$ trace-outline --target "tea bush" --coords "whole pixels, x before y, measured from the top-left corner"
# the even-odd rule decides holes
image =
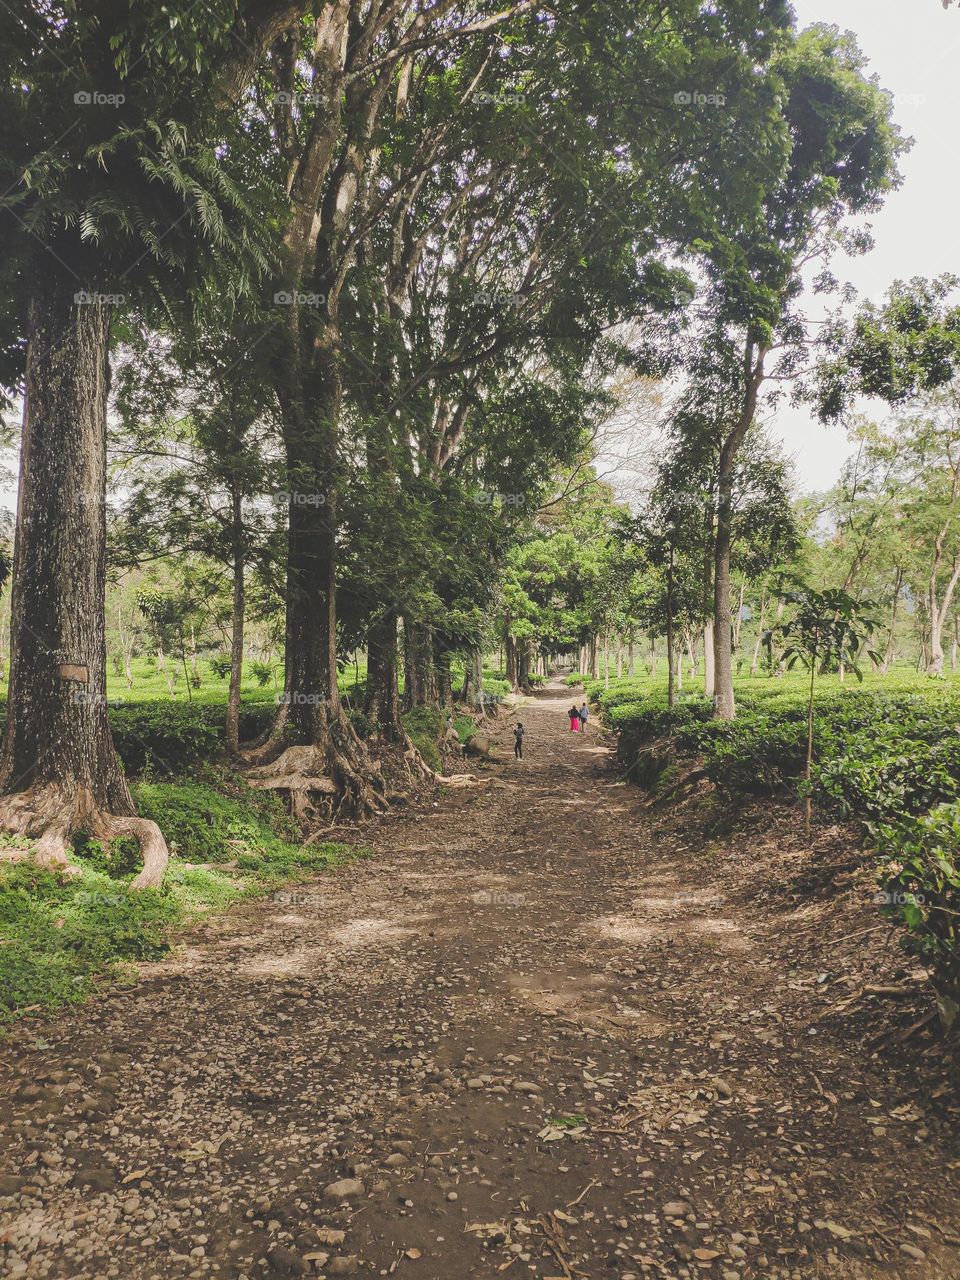
[[[836,677],[821,680],[814,704],[814,764],[810,784],[811,794],[819,810],[858,824],[880,855],[885,912],[904,926],[904,947],[932,966],[943,1001],[960,1001],[960,964],[956,926],[960,917],[960,693],[958,684],[906,676],[868,680],[864,685],[842,685]],[[744,795],[800,795],[806,743],[806,678],[789,678],[737,682],[738,715],[732,723],[713,720],[711,702],[698,693],[681,694],[669,709],[663,682],[641,679],[586,683],[589,696],[601,708],[606,725],[618,734],[620,757],[629,770],[650,741],[668,739],[678,757],[697,758],[727,802]]]

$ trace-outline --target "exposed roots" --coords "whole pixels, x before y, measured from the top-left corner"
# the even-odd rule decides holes
[[[472,774],[467,774],[445,775],[434,773],[433,776],[436,782],[455,789],[459,789],[482,785],[484,780],[478,779],[476,775]]]
[[[166,843],[157,823],[133,816],[112,814],[96,806],[90,792],[80,787],[72,796],[59,787],[46,786],[38,789],[15,793],[0,800],[0,827],[35,844],[33,859],[37,865],[68,875],[80,875],[80,869],[69,861],[67,851],[72,835],[82,833],[106,841],[123,836],[132,836],[139,841],[144,867],[129,887],[136,889],[160,886],[170,857]]]
[[[247,775],[253,786],[288,792],[292,814],[305,823],[318,817],[335,822],[342,816],[361,817],[384,812],[388,804],[383,776],[339,706],[323,708],[317,727],[317,742],[310,745],[284,746],[279,725],[275,725],[267,744],[245,757],[254,766]]]
[[[254,766],[261,766],[272,762],[281,756],[288,742],[287,728],[289,708],[288,704],[281,703],[279,710],[267,730],[252,742],[241,746],[239,755],[244,763]]]
[[[409,735],[404,730],[402,739],[398,744],[403,750],[402,757],[405,769],[409,773],[412,783],[435,781],[438,775],[429,765]]]

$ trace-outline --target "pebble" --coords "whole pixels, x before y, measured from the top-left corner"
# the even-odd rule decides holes
[[[358,1179],[348,1179],[339,1180],[329,1184],[324,1188],[323,1195],[326,1200],[341,1200],[356,1197],[363,1194],[363,1185]]]
[[[900,1252],[918,1262],[925,1260],[926,1254],[921,1248],[905,1243],[900,1245]]]
[[[691,1206],[687,1201],[679,1200],[665,1203],[662,1208],[662,1211],[665,1216],[671,1218],[681,1218],[691,1211]]]
[[[359,1258],[355,1256],[344,1256],[331,1259],[326,1265],[326,1274],[333,1276],[351,1275],[355,1273],[359,1270]]]

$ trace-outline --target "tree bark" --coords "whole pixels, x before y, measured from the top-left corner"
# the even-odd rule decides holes
[[[715,544],[715,523],[712,514],[708,526],[704,567],[703,607],[705,615],[709,613],[712,604],[713,588],[713,560]],[[703,630],[705,696],[713,699],[715,692],[715,672],[713,626],[712,618],[708,617]]]
[[[736,455],[755,418],[766,352],[763,345],[755,349],[753,341],[748,338],[744,353],[744,397],[739,419],[722,444],[718,468],[717,500],[714,569],[714,616],[715,714],[719,719],[732,720],[735,715],[732,661],[731,585],[730,566],[733,532],[733,471]]]
[[[234,482],[231,497],[231,515],[233,542],[232,622],[231,641],[231,664],[225,730],[225,740],[228,751],[235,753],[239,751],[239,721],[243,664],[245,609],[245,561],[243,531],[242,492],[238,483]]]
[[[513,636],[508,632],[505,637],[505,678],[510,686],[511,690],[515,691],[519,688],[518,678],[517,643]]]
[[[950,577],[944,590],[942,598],[938,599],[937,586],[937,572],[935,568],[930,577],[928,593],[929,628],[929,655],[927,663],[927,674],[939,677],[944,673],[943,631],[960,576],[960,557],[953,564]]]
[[[530,667],[531,655],[529,642],[526,638],[518,642],[518,652],[517,663],[518,667],[517,676],[519,688],[525,692],[529,692],[531,687],[530,682]]]
[[[739,592],[737,608],[733,624],[733,652],[739,651],[740,645],[745,589],[745,580],[741,580]]]
[[[407,710],[417,706],[434,706],[440,701],[434,652],[434,630],[430,625],[404,620],[404,673],[405,683],[403,705]]]
[[[138,888],[161,882],[168,851],[157,825],[138,819],[114,746],[107,715],[106,680],[105,595],[106,412],[109,377],[109,307],[101,301],[74,301],[80,289],[97,298],[98,288],[50,261],[35,278],[29,310],[25,403],[11,601],[11,651],[7,717],[0,763],[0,823],[17,833],[38,838],[38,858],[45,864],[67,866],[66,845],[76,830],[109,840],[114,834],[135,834],[141,843],[145,869],[133,882]]]
[[[464,671],[464,684],[461,696],[461,700],[465,703],[475,702],[482,706],[483,680],[483,654],[478,648],[469,653],[465,662]]]
[[[396,611],[389,609],[373,618],[368,626],[367,669],[365,708],[377,727],[377,732],[385,741],[400,742],[407,740],[400,716],[400,700],[398,686],[398,669],[397,616]]]
[[[433,668],[438,702],[444,707],[449,708],[453,701],[451,661],[451,654],[441,639],[434,634],[432,649]]]
[[[673,573],[673,563],[674,553],[671,545],[668,556],[666,604],[666,635],[668,678],[668,706],[672,707],[675,703],[674,644]]]

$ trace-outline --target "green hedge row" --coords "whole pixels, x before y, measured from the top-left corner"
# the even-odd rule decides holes
[[[815,758],[810,792],[819,810],[860,825],[880,856],[878,901],[887,915],[904,925],[903,947],[924,959],[936,973],[942,1000],[950,1007],[960,999],[960,724],[960,691],[955,684],[893,680],[864,687],[829,685],[815,698]],[[647,681],[621,681],[604,688],[601,682],[586,682],[589,695],[601,707],[605,723],[618,734],[620,759],[629,766],[652,741],[667,739],[679,756],[698,757],[723,798],[801,794],[806,741],[806,703],[804,681],[771,681],[738,689],[738,715],[732,723],[713,720],[711,703],[699,694],[681,696],[674,708],[667,707],[665,690]]]

